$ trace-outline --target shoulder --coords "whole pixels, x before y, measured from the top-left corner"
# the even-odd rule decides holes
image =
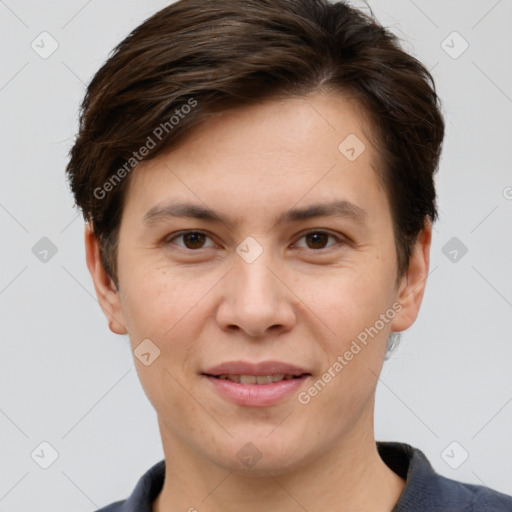
[[[95,511],[96,512],[151,512],[153,502],[161,490],[165,476],[165,460],[161,460],[155,464],[141,476],[131,494],[127,499],[116,501]]]
[[[459,482],[437,474],[437,483],[442,501],[441,505],[457,511],[466,512],[512,512],[512,497],[485,486]]]
[[[112,503],[106,506],[105,506],[95,512],[123,512],[124,510],[124,505],[126,502],[126,500],[121,500]]]
[[[443,476],[438,476],[438,484],[447,505],[459,503],[465,503],[468,512],[512,512],[512,497],[485,486],[459,482]]]
[[[432,466],[422,451],[405,443],[389,442],[377,442],[380,456],[389,467],[405,480],[406,484],[401,496],[392,512],[447,512],[512,512],[512,497],[482,485],[478,485],[460,482],[446,477],[436,473]]]

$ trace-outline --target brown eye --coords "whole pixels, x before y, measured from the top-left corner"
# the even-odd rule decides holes
[[[319,249],[324,248],[327,243],[329,237],[330,236],[326,234],[321,232],[316,232],[318,233],[311,233],[307,235],[306,236],[306,240],[311,243],[310,248]]]
[[[323,249],[328,248],[327,244],[329,240],[329,238],[333,239],[337,242],[342,242],[339,238],[327,232],[323,231],[312,231],[305,234],[300,238],[306,240],[306,246],[305,248],[310,249],[319,250]],[[330,246],[335,245],[334,243]],[[304,246],[300,247],[304,248]]]
[[[196,249],[201,248],[204,243],[206,237],[203,233],[194,232],[183,235],[183,239],[187,248],[192,249]]]
[[[197,231],[189,231],[187,232],[183,232],[172,237],[167,240],[167,243],[170,243],[178,239],[183,239],[183,244],[176,244],[186,249],[195,250],[204,248],[205,241],[210,238],[204,233]]]

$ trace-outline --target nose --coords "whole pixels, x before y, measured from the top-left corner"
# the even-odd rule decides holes
[[[276,264],[264,251],[255,262],[249,263],[242,258],[237,256],[235,260],[234,267],[223,280],[224,285],[222,300],[216,312],[216,318],[219,326],[224,330],[241,331],[252,337],[263,337],[271,333],[275,334],[292,329],[296,321],[296,315],[294,309],[294,294],[287,286],[285,276],[280,273]]]

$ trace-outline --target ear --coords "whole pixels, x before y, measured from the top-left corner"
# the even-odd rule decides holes
[[[425,222],[425,227],[419,234],[411,255],[408,270],[401,280],[399,286],[396,300],[401,304],[402,308],[395,317],[391,325],[391,332],[396,332],[403,331],[410,327],[417,318],[422,301],[426,285],[428,275],[430,259],[430,252],[432,232],[432,225],[428,217]]]
[[[119,293],[113,281],[104,269],[100,256],[100,245],[98,239],[93,230],[91,223],[86,223],[85,230],[85,242],[87,266],[92,277],[98,301],[103,312],[107,318],[110,330],[117,334],[127,334],[121,307]]]

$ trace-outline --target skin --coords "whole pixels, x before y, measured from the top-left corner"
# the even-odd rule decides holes
[[[410,328],[418,315],[428,273],[432,225],[427,222],[416,243],[407,274],[397,280],[397,261],[389,202],[377,176],[378,152],[366,134],[370,133],[363,111],[339,92],[320,91],[303,98],[289,98],[226,111],[197,128],[169,153],[140,164],[132,175],[121,222],[118,261],[119,291],[101,266],[98,241],[88,224],[85,231],[86,257],[100,304],[114,333],[129,335],[133,351],[147,337],[160,349],[160,356],[147,367],[134,357],[140,381],[157,414],[167,467],[164,488],[153,504],[153,512],[186,510],[215,511],[391,511],[406,483],[382,462],[376,449],[373,422],[375,392],[389,334]],[[299,391],[307,390],[346,351],[355,338],[398,302],[402,309],[306,406],[298,402],[296,393],[271,407],[243,407],[223,399],[200,373],[209,367],[228,360],[280,360],[307,368],[312,375]],[[280,225],[274,221],[283,211],[333,199],[348,200],[367,211],[364,226],[347,217],[317,217]],[[150,227],[143,225],[143,215],[154,205],[165,200],[190,202],[215,209],[227,217],[234,226],[197,219],[168,218]],[[355,161],[349,161],[337,148],[349,134],[355,134],[367,147]],[[235,252],[238,245],[251,235],[264,251],[254,262],[248,263]],[[248,441],[255,445],[262,457],[249,469],[236,455]],[[199,240],[175,235],[184,230],[200,230],[208,236]],[[335,235],[319,239],[303,236],[311,229]]]

